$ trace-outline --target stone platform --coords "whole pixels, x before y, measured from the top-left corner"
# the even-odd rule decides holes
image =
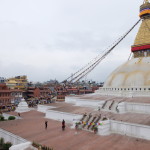
[[[41,144],[54,148],[54,150],[99,150],[97,149],[110,150],[141,150],[141,149],[145,150],[149,150],[150,145],[150,141],[134,138],[126,136],[116,135],[118,134],[112,134],[108,136],[100,136],[94,134],[94,133],[83,131],[79,131],[77,135],[75,129],[70,129],[70,124],[66,124],[66,130],[64,131],[61,130],[61,122],[48,119],[44,119],[45,114],[40,112],[34,111],[29,111],[31,112],[21,113],[21,115],[22,119],[9,121],[0,122],[0,128],[4,129],[17,135],[20,136],[25,139],[31,141],[35,141]],[[48,120],[48,128],[49,129],[45,130],[44,125],[45,120]],[[10,114],[16,115],[18,115],[14,112]]]

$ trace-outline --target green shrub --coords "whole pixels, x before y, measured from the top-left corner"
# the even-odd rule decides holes
[[[97,131],[98,129],[98,127],[97,126],[93,126],[92,129],[93,130]]]
[[[37,143],[33,141],[32,143],[32,147],[33,146],[37,148],[41,147],[41,150],[53,150],[53,148],[50,148],[46,146],[42,146],[42,145]]]
[[[0,150],[9,150],[9,149],[12,145],[12,143],[8,142],[5,143],[3,138],[0,138]]]
[[[108,120],[105,116],[103,119],[103,121]]]
[[[3,149],[5,150],[9,150],[9,149],[12,145],[12,143],[8,142],[4,144],[3,145]]]
[[[4,139],[2,138],[0,138],[0,145],[1,147],[4,143]]]
[[[80,125],[82,123],[80,122],[76,122],[76,125]]]
[[[4,116],[0,115],[0,121],[4,121],[5,120]]]
[[[10,116],[9,115],[8,120],[15,120],[15,117],[14,116]]]

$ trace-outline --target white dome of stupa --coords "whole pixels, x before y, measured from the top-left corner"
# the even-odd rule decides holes
[[[143,57],[139,58],[133,58],[117,68],[117,69],[110,74],[106,81],[104,85],[104,87],[150,87],[150,57]]]

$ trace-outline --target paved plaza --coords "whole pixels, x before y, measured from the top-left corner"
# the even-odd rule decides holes
[[[0,128],[1,128],[19,136],[20,136],[25,139],[30,141],[34,141],[43,145],[49,146],[54,148],[54,150],[149,150],[150,145],[150,141],[134,138],[123,135],[125,136],[123,136],[115,134],[111,134],[110,136],[101,136],[97,135],[92,132],[84,131],[80,131],[76,134],[75,130],[70,128],[71,124],[66,124],[66,130],[62,132],[61,126],[61,122],[48,119],[45,118],[45,114],[40,112],[35,111],[37,110],[33,110],[25,113],[21,113],[21,115],[22,119],[0,122]],[[46,119],[48,122],[48,127],[46,131],[45,129],[45,125],[44,123]],[[13,112],[10,114],[17,115],[17,113]]]

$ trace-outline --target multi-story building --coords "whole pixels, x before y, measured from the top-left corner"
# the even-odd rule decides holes
[[[6,79],[4,77],[0,77],[0,83],[5,83]]]
[[[11,89],[15,89],[17,84],[17,82],[16,81],[12,79],[8,79],[6,82],[6,85]]]
[[[11,90],[7,87],[5,83],[0,83],[0,106],[7,105],[11,104]]]
[[[10,89],[22,89],[23,90],[27,88],[28,81],[27,80],[27,76],[23,75],[25,76],[15,76],[17,77],[7,79],[6,84]]]
[[[18,104],[21,100],[23,96],[23,90],[15,89],[11,89],[11,103]]]
[[[51,94],[51,90],[49,88],[45,87],[39,87],[41,88],[37,87],[28,87],[27,91],[26,92],[27,98],[47,98],[45,99],[50,98]]]

